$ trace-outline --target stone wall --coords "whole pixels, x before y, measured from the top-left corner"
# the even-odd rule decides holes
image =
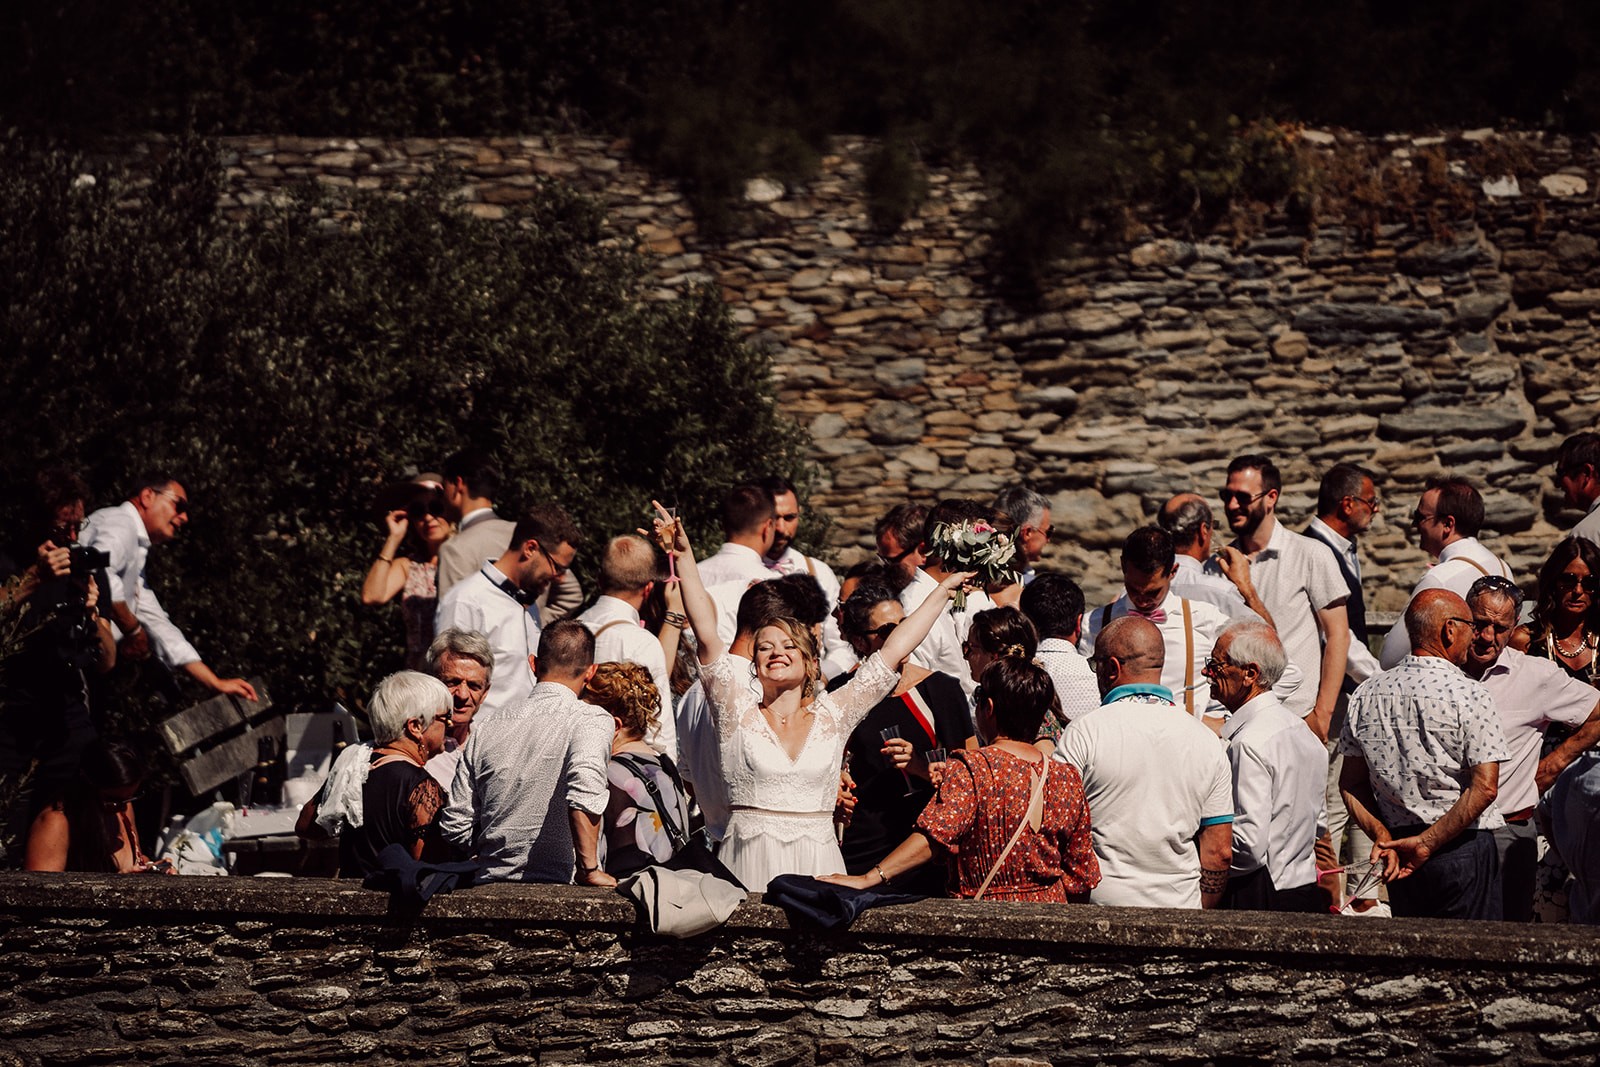
[[[992,1067],[1056,1064],[1379,1062],[1406,1064],[1593,1062],[1600,1049],[1600,944],[1584,929],[1033,905],[930,902],[867,913],[849,934],[819,935],[790,930],[780,911],[751,902],[722,929],[683,943],[639,932],[630,905],[608,890],[496,885],[435,898],[420,915],[391,908],[386,896],[326,881],[0,874],[0,1065],[197,1064],[681,1062],[753,1065],[985,1063]]]
[[[1352,153],[1372,143],[1404,167],[1420,151],[1441,152],[1478,193],[1467,217],[1383,226],[1371,234],[1326,224],[1314,231],[1272,214],[1247,239],[1225,234],[1171,236],[1152,223],[1135,242],[1061,264],[1037,310],[1022,312],[996,295],[984,257],[983,186],[974,170],[932,170],[925,204],[896,235],[875,234],[868,221],[860,175],[870,144],[842,138],[803,187],[751,181],[741,236],[702,241],[681,194],[631,161],[625,144],[578,137],[394,141],[244,137],[227,140],[230,211],[247,211],[298,179],[365,189],[402,188],[442,158],[463,168],[468,209],[489,219],[534,196],[537,175],[567,179],[605,198],[614,224],[652,254],[662,298],[693,282],[715,282],[752,339],[772,349],[781,404],[812,433],[826,480],[817,502],[836,519],[833,549],[847,563],[869,550],[871,522],[900,499],[989,493],[1019,478],[1052,495],[1058,538],[1045,563],[1080,575],[1093,599],[1115,587],[1115,545],[1172,492],[1192,487],[1211,495],[1231,454],[1261,450],[1276,456],[1286,476],[1281,512],[1297,527],[1309,517],[1319,472],[1340,459],[1362,461],[1379,472],[1387,513],[1366,540],[1370,606],[1397,609],[1425,561],[1404,527],[1423,478],[1448,467],[1484,486],[1492,526],[1485,539],[1527,578],[1573,520],[1549,482],[1550,460],[1562,436],[1593,423],[1599,407],[1600,224],[1592,208],[1600,151],[1592,139],[1505,134],[1503,157],[1522,155],[1522,178],[1470,173],[1465,162],[1490,131],[1446,137],[1369,139],[1307,131],[1315,151]]]

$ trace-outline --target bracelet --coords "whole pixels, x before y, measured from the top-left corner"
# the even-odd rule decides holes
[[[873,867],[874,871],[879,874],[882,885],[890,885],[890,878],[886,874],[880,864]]]
[[[600,865],[590,866],[586,866],[580,863],[575,863],[576,869],[579,874],[585,874],[598,871],[601,869]]]
[[[680,629],[684,628],[688,621],[687,617],[684,613],[668,612],[664,616],[664,620],[665,624]]]
[[[392,556],[388,557],[380,556],[377,557],[377,560],[382,562],[391,563],[394,561],[395,557]]]

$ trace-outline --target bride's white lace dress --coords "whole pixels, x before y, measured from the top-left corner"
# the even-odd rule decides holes
[[[844,864],[832,823],[842,758],[849,735],[875,705],[891,692],[900,677],[875,653],[857,669],[851,681],[833,693],[819,693],[811,704],[812,726],[796,758],[791,760],[759,709],[759,695],[751,685],[751,660],[726,654],[702,669],[702,677],[717,730],[722,764],[732,808],[719,857],[751,892],[764,892],[770,879],[784,873],[815,875],[844,872]]]

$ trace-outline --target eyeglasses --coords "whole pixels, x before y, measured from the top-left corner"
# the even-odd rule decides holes
[[[442,517],[445,513],[445,507],[443,502],[438,500],[432,500],[424,504],[416,504],[407,509],[408,519],[414,522],[426,517]]]
[[[893,566],[899,564],[916,551],[915,547],[907,549],[896,555],[890,556],[885,555],[881,552],[877,553],[877,558],[886,565]]]
[[[1233,665],[1226,661],[1211,657],[1206,660],[1202,665],[1202,674],[1213,675],[1219,674],[1226,668]]]
[[[1419,526],[1424,522],[1428,520],[1435,520],[1437,517],[1436,513],[1425,513],[1420,508],[1413,511],[1411,515],[1411,520],[1414,524]]]
[[[188,502],[186,498],[170,490],[164,489],[155,491],[157,495],[167,497],[172,500],[175,513],[181,515],[186,513],[188,509]]]
[[[1221,489],[1218,493],[1218,498],[1224,506],[1233,503],[1241,507],[1246,507],[1265,496],[1271,490],[1264,490],[1258,493],[1251,494],[1238,490]]]
[[[1090,665],[1092,670],[1098,670],[1104,665],[1117,662],[1116,657],[1094,654],[1086,658],[1086,662]]]
[[[554,573],[555,578],[559,578],[565,575],[570,568],[570,564],[562,564],[555,560],[553,556],[541,545],[537,540],[534,544],[538,544],[540,552],[544,557]]]
[[[1371,498],[1355,496],[1346,497],[1345,499],[1352,500],[1365,506],[1371,511],[1378,511],[1381,501],[1379,497],[1375,495]]]
[[[1459,623],[1468,626],[1469,630],[1476,632],[1478,628],[1473,619],[1458,617],[1450,617],[1446,619],[1446,626],[1451,623]]]
[[[124,798],[109,799],[101,798],[101,807],[107,811],[117,811],[138,800],[144,795],[143,790],[139,790]]]
[[[857,636],[864,638],[875,638],[881,640],[887,640],[897,627],[899,623],[887,623],[876,628],[860,632]]]

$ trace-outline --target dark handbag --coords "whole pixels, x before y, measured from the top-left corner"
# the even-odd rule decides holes
[[[677,824],[673,808],[666,804],[655,782],[634,757],[620,753],[612,759],[636,777],[649,795],[674,850],[671,857],[657,864],[670,870],[691,870],[708,874],[733,884],[742,889],[748,889],[715,855],[704,827],[690,833]],[[661,768],[672,780],[679,795],[684,793],[681,779],[671,758],[662,753],[659,757]]]

